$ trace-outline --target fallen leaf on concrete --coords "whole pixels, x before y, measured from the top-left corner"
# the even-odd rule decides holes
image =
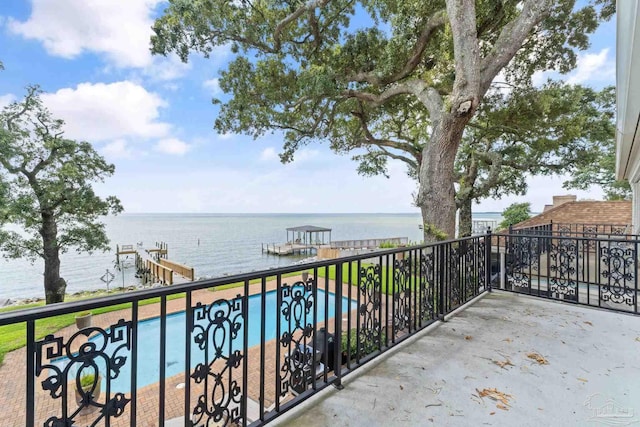
[[[471,340],[473,337],[469,335],[467,335],[466,337],[465,335],[465,340]]]
[[[640,342],[640,337],[636,337],[635,340],[636,341]]]
[[[488,388],[490,389],[484,388],[486,389],[480,390],[476,389],[476,390],[481,398],[488,397],[493,400],[499,402],[496,406],[501,409],[500,405],[504,407],[509,406],[509,400],[513,396],[500,391],[495,388]]]
[[[582,322],[590,326],[593,326],[592,322],[588,321],[586,321]]]
[[[508,407],[499,403],[495,406],[499,409],[503,410],[508,411]]]
[[[490,415],[495,415],[495,412],[490,412]]]
[[[510,343],[512,342],[512,339],[511,338],[507,338],[502,341],[504,341]]]
[[[538,353],[534,352],[527,354],[527,357],[534,360],[539,364],[541,365],[545,365],[549,364],[548,360]]]
[[[577,379],[582,382],[588,382],[588,380],[583,378],[578,377]]]
[[[505,369],[506,369],[505,366],[515,366],[508,358],[503,361],[499,361],[493,360],[493,363],[499,366],[500,368]]]

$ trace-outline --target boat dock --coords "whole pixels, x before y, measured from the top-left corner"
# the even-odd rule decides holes
[[[116,263],[120,265],[120,255],[135,254],[136,277],[141,278],[144,285],[151,283],[159,283],[163,285],[169,285],[191,281],[195,280],[195,272],[193,268],[167,259],[168,253],[168,247],[166,243],[160,242],[156,242],[155,247],[146,248],[141,242],[135,245],[129,244],[121,245],[116,246]]]
[[[290,227],[286,229],[287,235],[286,243],[276,244],[262,244],[262,252],[265,253],[279,255],[288,255],[317,252],[318,247],[330,244],[331,240],[331,229],[323,227],[308,225],[302,225],[304,226]]]
[[[388,247],[405,246],[408,244],[408,237],[397,237],[366,239],[335,241],[331,241],[331,229],[317,226],[305,225],[306,226],[291,227],[286,229],[287,233],[287,239],[286,243],[282,243],[262,244],[262,253],[278,255],[289,255],[318,252],[326,249],[337,250],[375,249],[385,244],[392,245]],[[328,240],[326,235],[328,232]]]
[[[269,254],[280,255],[289,255],[305,253],[311,252],[313,250],[317,251],[320,246],[313,245],[309,245],[293,243],[284,243],[280,244],[263,244],[262,248],[262,252],[265,252]]]

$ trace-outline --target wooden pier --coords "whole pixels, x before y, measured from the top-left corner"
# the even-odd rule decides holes
[[[269,254],[280,255],[289,255],[305,253],[311,252],[313,250],[317,250],[319,246],[313,245],[293,243],[283,243],[281,244],[263,244],[262,248],[262,252],[265,252]]]
[[[135,255],[136,276],[142,279],[143,285],[151,283],[159,283],[163,285],[171,285],[175,283],[182,283],[195,280],[195,275],[194,268],[178,263],[166,259],[168,255],[168,247],[165,242],[156,243],[155,247],[145,248],[141,243],[134,245],[130,244],[117,246],[116,257],[116,263],[120,265],[120,256],[132,254]]]

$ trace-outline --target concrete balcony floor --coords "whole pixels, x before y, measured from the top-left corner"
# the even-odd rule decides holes
[[[330,387],[275,421],[273,425],[290,426],[519,426],[640,425],[640,317],[496,291],[448,317],[447,322],[434,325],[343,380],[345,388],[339,391]],[[491,395],[505,402],[491,399]]]

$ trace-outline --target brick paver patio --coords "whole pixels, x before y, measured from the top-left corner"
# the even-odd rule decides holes
[[[0,418],[2,426],[23,426],[25,418],[26,371],[25,348],[21,348],[6,355],[4,363],[0,368]],[[158,426],[159,396],[159,383],[154,383],[137,389],[137,426]],[[185,374],[181,373],[165,379],[165,420],[182,417],[184,413],[184,390]],[[264,407],[269,408],[275,401],[276,365],[276,349],[277,341],[273,339],[265,344],[264,376],[265,386]],[[42,374],[36,381],[36,425],[42,425],[49,417],[61,415],[61,399],[53,399],[42,388],[40,382],[45,378]],[[249,348],[247,357],[248,371],[247,391],[248,397],[257,402],[260,398],[260,345]],[[212,292],[208,290],[193,291],[192,303],[209,304],[218,299],[231,299],[243,291],[243,287]],[[93,316],[93,326],[107,328],[121,319],[130,319],[132,310],[126,309]],[[160,316],[160,304],[151,304],[139,307],[139,320]],[[129,426],[131,403],[129,403],[121,417],[111,419],[111,426]],[[167,300],[167,313],[185,311],[185,299]],[[198,386],[191,381],[191,409],[195,406],[198,396],[203,392],[202,385]],[[55,336],[62,336],[66,340],[77,332],[77,326],[73,325],[56,332]],[[95,419],[98,413],[96,412],[76,419],[78,425],[88,425]],[[69,411],[75,411],[74,385],[69,388]],[[242,366],[234,372],[234,377],[242,386]],[[250,295],[260,293],[261,285],[250,285]],[[293,283],[302,279],[295,277],[282,278],[282,283]],[[276,280],[267,282],[267,292],[276,289]],[[356,325],[357,310],[352,310],[352,328]],[[319,288],[325,288],[325,279],[318,279]],[[287,395],[279,401],[283,403],[291,399],[293,395]],[[328,281],[330,291],[335,290],[335,282]],[[343,330],[347,328],[346,313],[343,317]],[[343,285],[343,293],[346,297],[348,285]],[[328,326],[329,333],[333,331],[333,321]],[[281,351],[280,359],[282,364],[285,354]],[[104,392],[97,401],[104,402]],[[352,297],[356,298],[355,288],[352,288]],[[128,399],[131,394],[125,393]],[[172,345],[169,339],[167,345]]]

